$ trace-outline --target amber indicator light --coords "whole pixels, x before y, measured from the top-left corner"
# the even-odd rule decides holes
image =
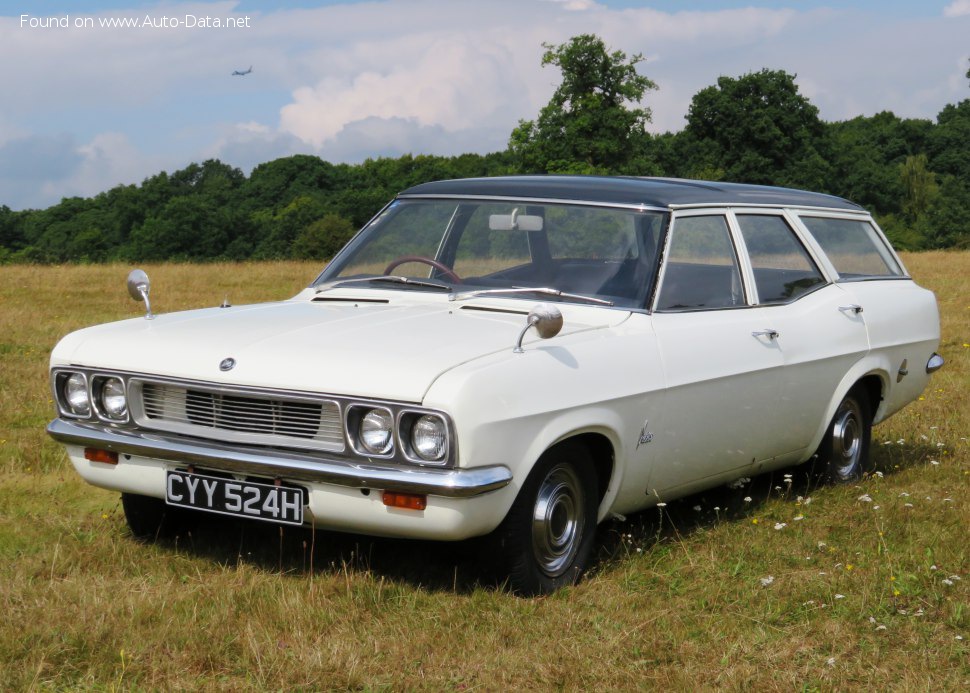
[[[84,455],[85,459],[93,462],[97,462],[114,465],[118,463],[118,453],[116,452],[93,448],[85,448]]]
[[[427,496],[425,495],[385,491],[383,494],[383,505],[390,507],[414,510],[425,510],[427,503]]]

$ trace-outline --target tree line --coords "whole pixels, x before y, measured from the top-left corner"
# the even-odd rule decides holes
[[[794,75],[770,68],[736,77],[723,76],[693,97],[683,131],[653,135],[645,130],[651,114],[642,101],[657,85],[637,70],[644,57],[610,49],[595,35],[581,35],[559,45],[546,45],[542,63],[560,69],[561,85],[534,120],[519,121],[504,152],[446,157],[424,155],[369,159],[359,164],[334,164],[308,154],[285,157],[256,166],[250,174],[214,159],[170,173],[161,172],[136,185],[120,185],[90,198],[70,197],[46,209],[15,211],[0,205],[0,263],[329,258],[397,192],[417,183],[438,179],[525,173],[560,173],[664,176],[788,186],[830,193],[851,199],[871,210],[897,249],[970,248],[970,99],[945,106],[935,119],[903,119],[888,111],[838,122],[821,121],[816,107],[798,91]]]

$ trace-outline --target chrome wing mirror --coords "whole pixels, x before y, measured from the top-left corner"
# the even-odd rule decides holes
[[[515,353],[523,353],[522,342],[526,333],[533,326],[541,339],[548,339],[554,337],[561,331],[563,324],[563,317],[561,312],[556,306],[546,303],[541,303],[534,306],[530,311],[527,317],[527,323],[520,333],[513,351]]]
[[[129,274],[127,278],[127,291],[134,301],[143,301],[146,308],[146,312],[145,319],[151,320],[155,317],[152,312],[149,298],[150,286],[150,282],[147,274],[142,269],[134,269]]]

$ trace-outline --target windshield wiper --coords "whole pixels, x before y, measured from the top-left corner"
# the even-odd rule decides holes
[[[334,280],[316,289],[316,294],[332,289],[337,288],[346,284],[351,284],[369,282],[385,282],[430,288],[447,291],[451,291],[452,287],[448,285],[426,280],[408,278],[408,277],[393,275],[380,275],[371,277],[362,277]]]
[[[450,295],[449,300],[454,301],[463,300],[480,296],[510,294],[523,294],[530,293],[558,297],[569,300],[578,300],[600,305],[613,306],[615,302],[590,296],[570,293],[547,287],[515,287],[511,288],[503,288],[475,290]]]

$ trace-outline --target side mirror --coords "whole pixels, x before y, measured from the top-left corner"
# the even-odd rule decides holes
[[[134,269],[129,274],[127,278],[127,289],[129,294],[133,300],[145,302],[146,312],[145,318],[150,320],[154,318],[149,301],[150,281],[147,274],[142,269]]]
[[[533,326],[541,339],[548,339],[554,337],[561,331],[563,324],[563,317],[561,312],[556,306],[546,303],[541,303],[534,306],[530,311],[527,317],[527,324],[519,334],[516,345],[513,350],[514,353],[523,353],[522,342],[526,333]]]

